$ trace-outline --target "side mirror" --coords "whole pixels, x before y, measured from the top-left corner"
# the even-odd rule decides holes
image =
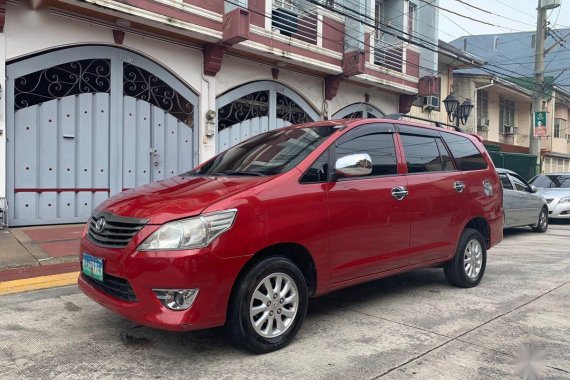
[[[372,163],[370,155],[365,153],[359,153],[342,157],[338,159],[335,164],[335,174],[341,177],[351,177],[364,176],[369,175],[372,171]]]
[[[530,188],[532,193],[536,193],[538,190],[536,186],[532,185],[530,185]]]

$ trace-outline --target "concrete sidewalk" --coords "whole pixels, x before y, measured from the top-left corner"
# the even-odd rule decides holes
[[[79,242],[84,227],[83,223],[73,225],[40,226],[32,227],[14,228],[7,230],[0,230],[0,283],[7,281],[17,280],[25,278],[45,276],[78,271]]]

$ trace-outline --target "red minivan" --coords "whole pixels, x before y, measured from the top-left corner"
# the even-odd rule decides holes
[[[266,132],[230,148],[190,172],[118,194],[99,205],[91,217],[81,242],[82,273],[78,285],[84,293],[102,305],[140,324],[161,329],[185,331],[226,325],[231,338],[257,354],[272,351],[287,345],[300,329],[307,310],[308,299],[345,287],[422,267],[442,265],[448,280],[458,287],[472,287],[480,283],[485,270],[487,249],[502,241],[503,227],[502,192],[498,175],[484,147],[476,137],[441,127],[395,119],[378,119],[326,121],[289,127]]]

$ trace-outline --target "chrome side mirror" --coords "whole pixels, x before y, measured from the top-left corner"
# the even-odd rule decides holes
[[[538,190],[536,186],[532,185],[530,185],[530,188],[532,193],[536,193]]]
[[[351,177],[364,176],[369,175],[372,171],[372,163],[370,155],[365,153],[359,153],[342,157],[337,159],[335,165],[335,174],[341,177]]]

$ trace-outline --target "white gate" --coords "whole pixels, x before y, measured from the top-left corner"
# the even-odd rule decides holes
[[[197,163],[196,114],[193,110],[198,103],[198,96],[164,68],[137,54],[121,48],[102,46],[81,46],[52,51],[10,63],[7,67],[7,142],[8,222],[10,226],[84,222],[95,206],[108,197],[123,190],[189,170]]]
[[[217,151],[221,152],[255,135],[274,129],[296,124],[319,120],[319,114],[299,95],[288,87],[276,82],[268,81],[257,81],[241,86],[222,95],[217,100],[218,131],[217,142]]]
[[[383,111],[369,103],[362,102],[364,103],[355,103],[347,106],[338,111],[333,115],[331,119],[370,118],[380,118],[386,115]]]

